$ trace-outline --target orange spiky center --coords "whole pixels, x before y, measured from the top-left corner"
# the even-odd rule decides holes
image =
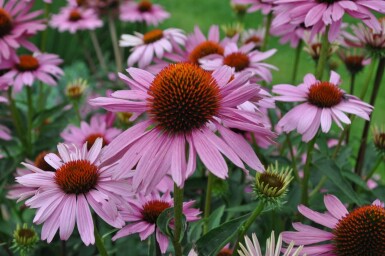
[[[190,62],[194,64],[199,65],[199,59],[209,55],[212,54],[216,54],[223,55],[224,51],[223,47],[221,46],[217,43],[210,41],[205,41],[196,46],[189,55],[188,59],[189,59]]]
[[[44,158],[49,152],[45,151],[42,152],[38,154],[36,158],[35,157],[34,165],[42,170],[47,171],[51,171],[53,172],[57,170],[54,168],[46,162]]]
[[[343,92],[335,85],[329,82],[319,82],[312,85],[311,86],[308,93],[308,99],[309,103],[321,108],[330,108],[334,106],[339,104],[342,101],[343,97]]]
[[[222,249],[217,255],[218,256],[229,256],[233,255],[233,250],[226,248]]]
[[[13,25],[11,16],[9,14],[5,9],[1,8],[0,9],[0,37],[4,36],[10,33],[12,29]]]
[[[93,164],[87,160],[74,160],[64,164],[56,171],[55,176],[55,181],[64,192],[70,194],[77,194],[86,193],[95,187],[98,181],[99,177],[98,170],[97,166]]]
[[[20,71],[33,71],[38,69],[39,67],[39,61],[34,56],[30,55],[22,55],[20,56],[19,57],[19,62],[20,63],[16,64],[16,68]]]
[[[143,41],[145,44],[149,44],[157,41],[163,38],[163,31],[159,29],[155,29],[153,30],[148,32],[143,35]]]
[[[385,209],[382,207],[374,205],[360,207],[341,219],[333,231],[334,236],[333,240],[334,248],[334,252],[339,256],[380,256],[385,255]]]
[[[246,39],[244,44],[253,43],[258,44],[262,42],[262,39],[259,37],[254,35],[254,36],[249,37],[247,40]]]
[[[151,97],[148,99],[149,111],[151,117],[158,125],[160,129],[168,133],[175,134],[188,133],[203,126],[215,116],[219,110],[221,97],[220,94],[220,89],[210,73],[195,65],[190,63],[180,63],[176,64],[172,64],[165,68],[156,76],[149,89],[148,93]]]
[[[76,22],[82,19],[82,15],[81,14],[77,9],[73,9],[73,11],[72,9],[69,15],[68,20],[72,22]]]
[[[230,67],[234,67],[236,72],[239,72],[243,70],[249,66],[250,62],[250,61],[249,57],[245,54],[241,52],[235,52],[226,56],[223,61],[224,64],[230,66]]]
[[[94,133],[96,134],[91,134],[85,139],[83,143],[87,142],[87,149],[90,150],[92,146],[93,146],[95,142],[98,138],[102,138],[103,142],[102,140],[102,147],[106,146],[108,143],[108,142],[104,137],[104,135],[99,133]]]
[[[344,60],[346,67],[351,73],[355,74],[359,72],[363,69],[364,66],[363,65],[364,56],[360,55],[350,55],[352,56],[347,56]]]
[[[151,1],[145,0],[141,1],[138,5],[138,10],[143,13],[143,12],[147,12],[151,11],[152,7],[152,5]]]
[[[159,200],[153,200],[146,202],[141,212],[142,215],[144,220],[149,223],[156,224],[156,222],[160,214],[166,209],[171,207],[171,204],[167,202]]]

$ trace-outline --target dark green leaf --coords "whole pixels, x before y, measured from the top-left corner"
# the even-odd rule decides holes
[[[172,238],[173,237],[173,233],[171,228],[170,227],[170,223],[174,218],[174,208],[172,207],[170,208],[168,208],[161,213],[158,218],[156,224],[160,231],[164,234]],[[186,228],[187,228],[186,223],[186,218],[183,214],[182,225],[182,230],[180,238],[180,242],[183,239]]]

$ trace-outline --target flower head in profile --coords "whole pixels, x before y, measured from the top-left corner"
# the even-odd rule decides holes
[[[362,71],[367,64],[368,66],[371,62],[371,58],[366,58],[365,54],[361,51],[357,49],[351,50],[345,49],[340,51],[339,52],[339,56],[345,65],[346,69],[348,70],[350,74],[354,75]]]
[[[24,1],[14,0],[7,0],[9,1],[1,0],[0,5],[0,63],[4,60],[10,59],[15,60],[17,59],[16,49],[18,49],[21,45],[31,51],[37,51],[37,47],[27,40],[28,38],[45,29],[46,27],[43,20],[38,20],[36,19],[43,11],[36,11],[30,12],[34,2],[32,1],[28,3]]]
[[[164,9],[161,5],[152,3],[150,0],[140,0],[139,2],[127,1],[121,5],[120,10],[120,18],[122,21],[137,22],[143,22],[149,25],[157,26],[157,25],[165,20],[170,17],[170,14],[166,11]]]
[[[339,36],[343,17],[346,13],[352,17],[360,20],[373,30],[377,32],[381,30],[380,24],[372,11],[376,11],[381,13],[385,13],[385,1],[379,1],[358,0],[352,1],[328,0],[276,0],[274,4],[281,5],[286,5],[290,8],[281,8],[282,12],[278,12],[274,21],[274,25],[277,26],[288,23],[299,24],[304,23],[305,27],[311,27],[312,33],[315,34],[321,32],[326,26],[330,26],[328,37],[330,42],[332,42]]]
[[[32,86],[36,80],[40,81],[48,85],[53,86],[57,85],[57,79],[61,77],[64,74],[62,69],[58,67],[62,62],[58,55],[53,54],[41,53],[36,53],[33,55],[28,54],[20,55],[16,61],[11,60],[0,62],[0,69],[6,69],[6,73],[2,76],[12,79],[11,85],[13,86],[15,92],[20,92],[24,86]]]
[[[105,146],[109,144],[112,140],[122,132],[119,128],[109,127],[105,115],[93,115],[89,123],[82,121],[80,127],[75,126],[70,124],[61,134],[61,137],[64,139],[65,143],[72,144],[72,143],[80,147],[87,142],[87,148],[90,149],[98,138],[102,138],[102,145]]]
[[[296,106],[283,116],[277,125],[282,128],[284,132],[289,132],[296,130],[303,135],[302,140],[306,142],[311,140],[316,134],[321,126],[322,132],[326,133],[330,130],[333,120],[342,129],[342,123],[348,124],[352,123],[345,113],[356,115],[366,120],[369,120],[369,116],[374,108],[368,104],[363,102],[353,95],[346,94],[343,90],[339,88],[340,81],[340,77],[336,72],[332,71],[329,81],[319,81],[311,74],[307,74],[304,78],[304,82],[297,86],[283,84],[277,85],[273,87],[273,92],[280,95],[273,98],[277,101],[290,102],[303,102]]]
[[[59,143],[58,148],[59,155],[50,153],[44,158],[51,167],[55,168],[56,172],[45,171],[33,165],[26,163],[22,164],[27,168],[34,172],[16,178],[17,182],[26,187],[32,187],[36,188],[36,193],[24,203],[29,207],[38,209],[33,221],[37,224],[43,224],[41,235],[42,240],[46,240],[50,243],[59,228],[60,239],[66,240],[70,237],[76,224],[81,238],[85,245],[94,244],[95,240],[94,233],[94,227],[90,206],[96,214],[113,227],[120,228],[125,224],[118,209],[122,206],[124,202],[123,197],[127,197],[132,195],[131,189],[126,180],[111,179],[113,165],[105,165],[101,167],[100,157],[102,146],[102,139],[100,137],[88,151],[86,143],[80,148],[73,146],[72,150],[69,146]]]
[[[99,18],[97,14],[93,9],[89,8],[85,8],[73,6],[62,7],[58,14],[53,14],[49,23],[51,27],[56,28],[61,32],[67,31],[73,34],[78,31],[85,30],[94,30],[103,26],[103,21]]]
[[[250,5],[250,6],[247,11],[249,12],[249,13],[258,11],[260,10],[263,14],[267,14],[272,11],[273,7],[273,4],[275,0],[232,0],[232,2],[233,4]]]
[[[288,231],[282,233],[283,239],[286,243],[295,242],[295,245],[304,245],[302,252],[311,255],[350,256],[372,255],[379,256],[385,254],[385,213],[384,204],[377,199],[372,205],[361,206],[350,212],[347,209],[338,198],[333,195],[324,195],[324,201],[327,211],[323,213],[316,212],[303,205],[298,206],[299,212],[306,217],[316,223],[329,229],[325,230],[300,223],[293,223],[293,226],[296,231]]]
[[[24,256],[31,255],[33,250],[36,246],[39,240],[38,234],[36,232],[33,227],[29,227],[25,222],[22,227],[18,224],[13,234],[13,243],[11,248],[16,252],[17,252],[22,256]]]
[[[244,31],[243,32],[241,35],[241,42],[245,45],[250,43],[254,43],[254,49],[258,49],[259,50],[264,40],[265,34],[265,28],[259,28],[257,29],[248,29]]]
[[[232,69],[228,67],[222,67],[211,73],[204,70],[198,66],[188,63],[171,64],[155,76],[148,72],[134,68],[128,68],[129,78],[121,74],[121,77],[132,89],[113,92],[109,98],[97,98],[90,101],[92,105],[102,107],[110,111],[119,112],[134,112],[138,114],[145,114],[150,118],[133,126],[121,134],[108,145],[104,154],[104,161],[109,161],[120,158],[120,166],[116,168],[122,172],[133,172],[133,184],[136,190],[141,187],[143,191],[149,192],[160,179],[170,171],[173,179],[178,186],[183,186],[184,182],[195,171],[197,155],[210,172],[224,180],[228,175],[228,167],[222,155],[226,157],[238,167],[245,169],[244,162],[250,167],[261,172],[265,169],[251,147],[242,135],[235,133],[231,129],[238,129],[242,131],[254,132],[259,136],[268,136],[273,137],[273,133],[261,123],[260,114],[236,108],[253,97],[258,97],[260,90],[258,86],[248,83],[252,73],[246,72],[233,79]]]
[[[271,236],[267,239],[266,244],[265,254],[263,254],[257,237],[255,233],[252,234],[252,241],[249,237],[245,236],[245,245],[241,244],[240,245],[241,250],[238,250],[239,256],[278,256],[280,255],[285,256],[297,256],[301,255],[306,256],[306,254],[300,254],[302,250],[302,246],[294,249],[294,242],[290,243],[289,247],[284,250],[282,248],[282,235],[280,234],[276,243],[275,239],[275,235],[273,230]],[[280,251],[284,251],[283,255]]]
[[[235,69],[235,75],[243,71],[249,71],[258,78],[256,80],[263,80],[269,82],[272,80],[272,75],[270,69],[277,69],[272,65],[260,62],[272,56],[276,52],[276,48],[265,52],[261,52],[257,50],[253,50],[256,44],[252,43],[249,43],[238,48],[236,43],[231,42],[226,45],[223,56],[221,55],[210,55],[206,57],[199,60],[201,64],[202,68],[210,71],[215,70],[219,68],[224,65],[226,65]]]
[[[148,32],[144,34],[137,33],[137,32],[133,35],[126,34],[122,35],[120,42],[120,47],[133,47],[131,51],[132,51],[127,61],[130,68],[136,63],[138,63],[138,67],[143,68],[149,65],[153,60],[155,56],[160,59],[164,56],[165,52],[170,52],[174,49],[171,43],[171,40],[180,45],[184,45],[186,38],[183,31],[179,29],[173,28],[169,28],[164,30],[159,29],[155,29]]]
[[[168,191],[161,196],[157,193],[152,193],[146,196],[140,194],[134,199],[128,199],[131,209],[122,212],[125,220],[130,223],[118,231],[112,239],[114,241],[118,239],[132,234],[139,233],[140,239],[143,240],[147,239],[149,236],[155,232],[156,238],[162,253],[165,253],[168,247],[169,243],[168,237],[157,228],[157,219],[162,212],[168,208],[173,207],[173,200]],[[192,208],[195,202],[196,201],[190,201],[188,202],[184,202],[182,210],[187,222],[193,222],[199,219],[200,210]],[[173,227],[173,221],[171,221],[170,226]]]

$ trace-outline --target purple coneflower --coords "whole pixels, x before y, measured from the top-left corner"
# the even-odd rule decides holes
[[[169,13],[163,9],[163,7],[157,4],[153,4],[150,0],[142,0],[138,2],[128,1],[120,6],[120,18],[122,21],[137,22],[143,22],[149,25],[157,26],[161,22],[170,17]]]

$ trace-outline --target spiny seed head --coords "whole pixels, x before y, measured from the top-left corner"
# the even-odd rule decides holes
[[[324,82],[318,82],[310,86],[308,94],[308,99],[309,103],[318,107],[323,108],[330,108],[339,104],[343,99],[344,94],[342,90],[336,85],[326,81],[322,81]]]
[[[236,23],[225,25],[221,26],[221,27],[224,32],[226,36],[227,37],[231,38],[238,34],[241,34],[243,32],[244,28],[243,24],[241,23],[236,22]]]
[[[0,38],[4,36],[9,34],[11,31],[13,26],[12,19],[8,12],[5,9],[1,8],[0,9]]]
[[[248,67],[249,67],[250,61],[249,56],[248,58],[247,54],[240,52],[234,52],[224,57],[223,64],[231,67],[235,68],[235,72],[239,72],[243,70]]]
[[[13,234],[13,244],[11,248],[16,252],[20,252],[18,253],[23,256],[30,255],[30,254],[36,245],[39,240],[39,238],[37,234],[32,226],[30,228],[25,222],[22,227],[18,224],[16,229]]]
[[[76,100],[81,98],[84,92],[88,86],[88,84],[87,80],[83,79],[80,78],[73,81],[66,86],[66,95],[71,99]]]
[[[150,87],[148,93],[151,97],[147,99],[148,103],[150,116],[155,122],[160,129],[167,133],[174,134],[184,134],[189,133],[195,129],[201,128],[217,114],[219,110],[221,98],[220,90],[215,80],[210,73],[204,70],[200,67],[189,63],[178,63],[176,64],[171,64],[167,67],[157,74]]]
[[[162,212],[168,208],[172,207],[171,206],[171,204],[167,202],[159,200],[152,200],[147,202],[146,202],[141,212],[144,220],[149,223],[154,224],[156,224],[157,219]]]
[[[44,157],[51,152],[45,151],[43,151],[35,158],[34,165],[42,170],[46,171],[50,171],[54,172],[57,170],[54,168],[45,161]]]
[[[385,133],[384,128],[380,128],[376,126],[373,129],[373,142],[377,150],[381,155],[385,155]]]
[[[340,220],[333,231],[334,239],[333,237],[334,253],[339,256],[381,256],[385,255],[385,210],[383,207],[375,205],[371,205],[358,208],[353,211]]]
[[[148,32],[143,35],[143,41],[146,45],[147,44],[153,43],[163,38],[163,31],[159,29],[155,29],[153,30]]]
[[[346,56],[343,60],[346,67],[348,71],[352,74],[356,74],[363,70],[364,67],[363,63],[364,59],[364,56],[362,55],[348,55],[350,56]]]
[[[94,133],[87,136],[83,143],[87,142],[87,149],[90,150],[94,144],[97,139],[100,138],[103,140],[102,143],[102,147],[106,146],[109,142],[104,138],[103,134],[98,133]]]
[[[216,54],[223,55],[224,51],[223,47],[217,43],[215,42],[209,41],[205,41],[196,46],[190,53],[188,58],[190,62],[194,64],[199,65],[199,59],[209,55],[212,54]]]
[[[284,168],[280,168],[276,161],[275,165],[270,165],[264,173],[257,173],[255,178],[254,191],[256,198],[260,199],[266,202],[266,203],[270,203],[278,207],[282,202],[283,197],[286,195],[288,186],[293,178],[291,174],[292,171],[290,167]]]
[[[87,160],[75,160],[63,164],[55,173],[55,180],[58,185],[65,193],[70,194],[77,194],[86,193],[95,187],[98,181],[99,177],[98,168],[93,164]]]
[[[19,57],[19,63],[15,65],[17,69],[22,72],[27,71],[33,71],[38,69],[39,67],[39,63],[38,59],[31,55],[22,55],[20,56]]]
[[[229,256],[233,255],[233,250],[232,250],[228,248],[224,248],[216,255],[219,256]]]
[[[69,13],[68,20],[71,22],[76,22],[82,19],[82,15],[81,14],[77,9],[73,9],[72,11],[71,9],[70,15]]]
[[[152,7],[152,5],[151,1],[147,0],[142,0],[142,1],[138,3],[138,10],[143,13],[143,12],[147,12],[151,11]]]
[[[247,5],[237,4],[232,4],[231,6],[236,15],[241,16],[241,17],[245,15],[247,11],[248,7]]]

